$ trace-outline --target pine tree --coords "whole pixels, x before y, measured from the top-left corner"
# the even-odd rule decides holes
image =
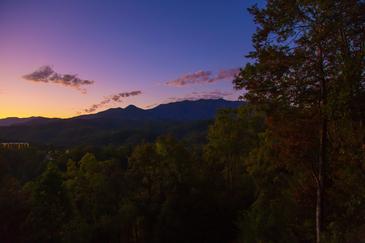
[[[361,123],[364,119],[364,106],[360,101],[364,101],[365,81],[365,2],[361,0],[268,0],[265,7],[254,6],[248,10],[253,15],[258,28],[252,39],[255,50],[247,56],[255,61],[245,66],[234,82],[236,88],[247,90],[244,98],[255,104],[265,104],[268,114],[275,119],[281,119],[281,125],[285,126],[287,119],[293,115],[303,117],[307,120],[315,121],[318,138],[318,158],[313,168],[317,184],[316,221],[316,241],[320,242],[323,231],[325,194],[331,148],[329,141],[329,128],[337,121],[344,118],[352,120],[356,119]]]

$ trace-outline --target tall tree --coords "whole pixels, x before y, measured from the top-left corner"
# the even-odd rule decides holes
[[[259,134],[265,130],[264,123],[264,115],[258,111],[253,107],[248,105],[235,109],[230,109],[222,110],[218,113],[214,122],[210,127],[207,138],[208,141],[204,149],[204,157],[208,164],[207,171],[211,170],[222,174],[226,185],[229,190],[234,193],[239,190],[237,186],[242,183],[241,179],[245,176],[245,169],[244,160],[252,149],[257,146]]]
[[[283,124],[294,114],[308,120],[316,121],[319,148],[317,161],[314,167],[317,186],[316,217],[316,241],[320,242],[323,229],[323,218],[325,197],[326,179],[331,151],[329,132],[329,128],[339,120],[346,118],[357,121],[361,124],[364,119],[364,108],[360,101],[364,101],[365,77],[365,0],[268,0],[265,7],[260,8],[256,5],[249,9],[258,27],[256,32],[253,36],[253,43],[255,50],[247,56],[255,61],[246,65],[234,82],[236,88],[248,90],[244,97],[252,103],[266,105],[269,116]]]
[[[29,228],[33,232],[31,242],[61,242],[64,236],[64,227],[69,220],[71,215],[71,207],[68,195],[65,187],[63,183],[63,179],[61,174],[57,167],[53,163],[49,163],[47,168],[41,176],[34,182],[30,182],[27,186],[31,193],[30,204],[31,202],[31,211],[28,216],[26,223]]]

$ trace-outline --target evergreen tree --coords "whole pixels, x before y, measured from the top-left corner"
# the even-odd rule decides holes
[[[265,7],[261,8],[254,6],[249,10],[254,17],[258,28],[253,37],[253,43],[255,50],[247,56],[255,61],[246,65],[234,82],[236,89],[246,89],[245,98],[254,104],[265,104],[270,118],[282,127],[292,118],[298,121],[303,121],[306,125],[313,122],[311,130],[316,131],[318,142],[317,158],[313,166],[316,184],[316,241],[320,242],[325,224],[324,211],[325,198],[330,168],[332,162],[333,142],[336,138],[339,130],[335,128],[342,120],[350,120],[351,126],[358,127],[363,135],[364,106],[365,76],[365,33],[364,29],[365,19],[365,2],[361,0],[299,0],[295,1],[279,0],[268,0]],[[273,130],[279,130],[276,126]]]

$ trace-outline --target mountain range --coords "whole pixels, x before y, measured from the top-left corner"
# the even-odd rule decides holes
[[[55,118],[36,117],[24,118],[10,118],[0,119],[0,141],[18,141],[61,146],[93,144],[93,145],[106,144],[110,144],[133,143],[142,140],[149,140],[165,133],[170,133],[178,137],[190,136],[204,133],[219,109],[228,108],[236,108],[243,104],[241,101],[230,101],[222,99],[215,99],[213,100],[199,100],[191,101],[187,100],[183,101],[159,105],[151,109],[142,109],[130,104],[125,108],[114,108],[93,114],[83,115],[65,119]]]

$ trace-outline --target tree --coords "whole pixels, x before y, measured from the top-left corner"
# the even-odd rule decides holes
[[[207,139],[207,143],[204,148],[201,172],[202,179],[198,185],[201,194],[200,196],[205,204],[203,208],[211,218],[204,224],[212,229],[219,229],[219,231],[210,241],[215,240],[218,242],[230,242],[236,239],[238,230],[241,231],[241,225],[237,226],[241,212],[249,209],[256,198],[256,188],[253,177],[249,174],[247,159],[252,150],[259,146],[259,138],[261,133],[265,131],[264,114],[252,106],[247,104],[237,109],[231,109],[221,110],[217,115],[213,124],[210,126]]]
[[[26,199],[27,199],[26,195],[22,189],[20,183],[14,177],[6,176],[0,176],[0,213],[1,217],[0,228],[0,239],[4,242],[23,242],[27,239],[26,235],[24,231],[24,222],[29,212],[29,206]]]
[[[139,215],[135,213],[135,219],[130,221],[135,223],[132,227],[136,233],[137,240],[155,242],[169,242],[177,231],[178,227],[172,227],[168,230],[174,220],[177,225],[178,217],[171,221],[171,213],[175,213],[176,217],[179,210],[176,206],[178,200],[184,200],[183,195],[188,197],[189,190],[188,185],[190,185],[192,160],[190,155],[183,145],[170,136],[158,138],[155,143],[146,143],[136,146],[129,159],[129,165],[126,176],[130,192],[129,199],[126,203],[130,209],[130,201],[134,202],[134,211],[138,211]],[[173,211],[170,207],[175,207]],[[171,224],[166,224],[168,220]]]
[[[269,130],[259,135],[259,144],[249,152],[245,158],[245,162],[248,174],[253,178],[256,189],[256,193],[254,202],[246,208],[240,212],[240,217],[238,221],[239,235],[239,242],[301,242],[298,240],[307,241],[308,237],[298,232],[297,228],[301,228],[305,232],[306,217],[297,214],[303,210],[295,200],[295,195],[292,191],[296,189],[294,178],[300,177],[299,173],[293,174],[285,163],[281,163],[277,150],[274,148],[278,141],[275,141],[274,137]],[[298,216],[302,216],[300,220],[296,220]]]
[[[209,166],[208,170],[214,170],[222,175],[229,190],[233,191],[238,189],[236,186],[240,184],[240,180],[245,173],[245,169],[244,160],[252,149],[256,147],[258,144],[259,133],[263,132],[265,128],[264,121],[264,114],[253,107],[248,105],[235,109],[221,110],[217,115],[213,125],[209,127],[208,138],[208,143],[206,144],[204,153],[205,159]]]
[[[97,242],[101,240],[107,240],[112,241],[119,238],[119,232],[120,228],[118,210],[119,212],[119,203],[122,198],[122,188],[123,178],[120,166],[115,160],[110,160],[100,161],[91,153],[86,153],[78,163],[70,159],[67,163],[67,169],[66,173],[67,179],[65,183],[70,193],[72,200],[74,214],[73,221],[69,224],[68,231],[68,237],[70,241],[88,241]]]
[[[326,182],[329,172],[331,154],[333,150],[330,143],[337,136],[329,137],[333,128],[340,120],[349,119],[354,126],[360,127],[364,119],[364,104],[358,101],[364,101],[365,83],[364,77],[365,73],[365,33],[364,29],[365,19],[365,2],[361,0],[299,0],[295,1],[279,0],[268,0],[266,6],[262,8],[254,6],[248,10],[254,17],[258,28],[252,39],[255,50],[247,56],[255,61],[246,65],[234,82],[236,88],[248,90],[244,98],[255,104],[266,104],[268,116],[277,124],[285,125],[290,117],[304,121],[314,121],[318,142],[318,158],[314,166],[314,177],[317,184],[316,209],[316,241],[320,242],[322,235],[324,223],[324,207],[326,191]]]
[[[29,214],[26,222],[29,228],[34,232],[32,235],[32,240],[36,242],[59,242],[63,239],[65,226],[71,216],[71,206],[66,189],[63,183],[63,179],[61,174],[57,167],[53,164],[49,163],[47,168],[37,180],[27,185],[27,188],[30,189],[31,195],[30,201],[31,205],[31,211]]]

